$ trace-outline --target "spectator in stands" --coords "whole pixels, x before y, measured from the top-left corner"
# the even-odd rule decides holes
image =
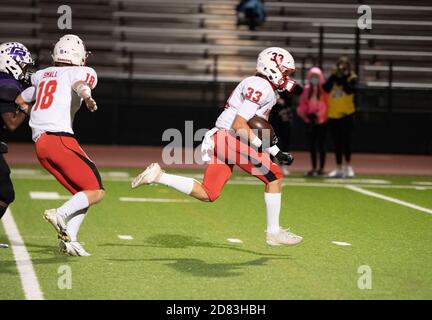
[[[295,97],[300,95],[303,89],[301,85],[297,85],[290,94],[286,91],[281,92],[276,104],[272,109],[270,115],[269,120],[273,127],[278,138],[278,145],[281,150],[285,152],[290,152],[291,136],[291,131],[293,123],[293,108]],[[281,166],[284,175],[289,175],[290,173],[287,166]]]
[[[306,129],[309,145],[312,167],[311,171],[307,172],[306,176],[311,177],[318,177],[324,175],[324,169],[326,156],[325,143],[327,123],[328,101],[328,94],[323,90],[324,78],[321,68],[314,67],[309,70],[307,78],[307,83],[300,98],[299,104],[297,110],[299,117],[303,119],[306,124]],[[317,153],[319,153],[319,166],[317,170]]]
[[[237,25],[245,24],[249,26],[249,30],[254,31],[256,30],[256,28],[264,23],[266,18],[266,12],[263,0],[241,0],[239,4],[236,6],[237,18]]]
[[[334,145],[336,158],[336,169],[329,173],[329,177],[334,178],[345,178],[354,176],[354,172],[351,165],[351,139],[353,127],[353,115],[355,111],[354,98],[357,86],[357,76],[352,70],[350,61],[347,57],[343,56],[338,59],[335,69],[323,86],[324,90],[330,94],[329,98],[328,115],[329,120],[328,123]]]

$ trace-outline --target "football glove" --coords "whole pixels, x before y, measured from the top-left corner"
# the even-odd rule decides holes
[[[288,166],[292,164],[294,160],[294,158],[290,153],[279,151],[275,156],[275,157],[281,165],[288,165]]]

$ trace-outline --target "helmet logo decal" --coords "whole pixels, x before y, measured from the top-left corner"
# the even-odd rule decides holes
[[[18,60],[18,57],[23,62],[26,55],[26,51],[19,47],[12,47],[9,54],[13,59]]]
[[[272,58],[270,60],[275,62],[277,66],[278,66],[283,63],[284,57],[284,55],[276,53],[277,52],[272,52]]]

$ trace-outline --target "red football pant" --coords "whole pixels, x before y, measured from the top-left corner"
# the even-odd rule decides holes
[[[99,173],[94,163],[89,158],[80,146],[74,137],[70,136],[55,134],[51,134],[43,133],[35,143],[36,153],[39,161],[44,168],[48,171],[69,191],[73,194],[85,190],[96,190],[103,189],[101,178]]]
[[[280,167],[272,161],[267,153],[258,151],[238,139],[232,131],[220,130],[213,137],[215,144],[214,151],[211,162],[206,168],[202,185],[204,189],[209,197],[210,201],[215,201],[219,196],[224,186],[232,174],[235,164],[245,171],[261,180],[266,184],[279,179],[283,177]]]

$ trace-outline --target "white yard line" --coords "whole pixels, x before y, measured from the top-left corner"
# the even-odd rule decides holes
[[[413,181],[412,184],[415,184],[425,186],[432,186],[432,181]]]
[[[192,202],[192,200],[186,199],[176,199],[156,198],[143,198],[125,197],[120,197],[119,200],[123,202],[146,202],[165,203],[187,203]]]
[[[26,248],[23,240],[20,234],[11,212],[8,208],[2,219],[3,225],[7,236],[10,242],[12,251],[16,262],[18,272],[20,276],[22,286],[24,291],[25,299],[30,300],[43,300],[44,298],[35,272],[31,260],[30,256]]]
[[[284,186],[314,187],[339,188],[346,188],[346,186],[351,185],[358,184],[365,188],[401,189],[419,190],[417,191],[426,190],[432,190],[432,186],[425,182],[421,186],[412,184],[410,185],[380,184],[362,184],[368,182],[365,180],[361,183],[349,180],[338,180],[341,182],[325,182],[327,180],[323,180],[324,182],[302,182],[301,178],[288,178],[285,179]],[[229,181],[228,184],[237,185],[262,185],[262,182],[255,178],[251,177],[236,177]],[[13,179],[45,180],[55,180],[55,178],[46,174],[37,174],[33,175],[23,174],[12,174]],[[115,177],[110,176],[102,179],[105,181],[114,182],[126,182],[130,184],[131,178]],[[202,175],[195,175],[186,175],[189,177],[202,177]]]
[[[414,209],[420,211],[430,214],[432,214],[432,209],[425,208],[414,204],[391,197],[380,194],[375,192],[369,191],[359,187],[351,185],[347,185],[346,188],[353,191],[361,193],[365,195],[366,195],[384,200],[390,202],[394,203]]]
[[[58,193],[59,192],[55,192],[35,191],[30,191],[29,194],[30,198],[36,200],[66,200],[71,198],[71,196],[63,196]]]

